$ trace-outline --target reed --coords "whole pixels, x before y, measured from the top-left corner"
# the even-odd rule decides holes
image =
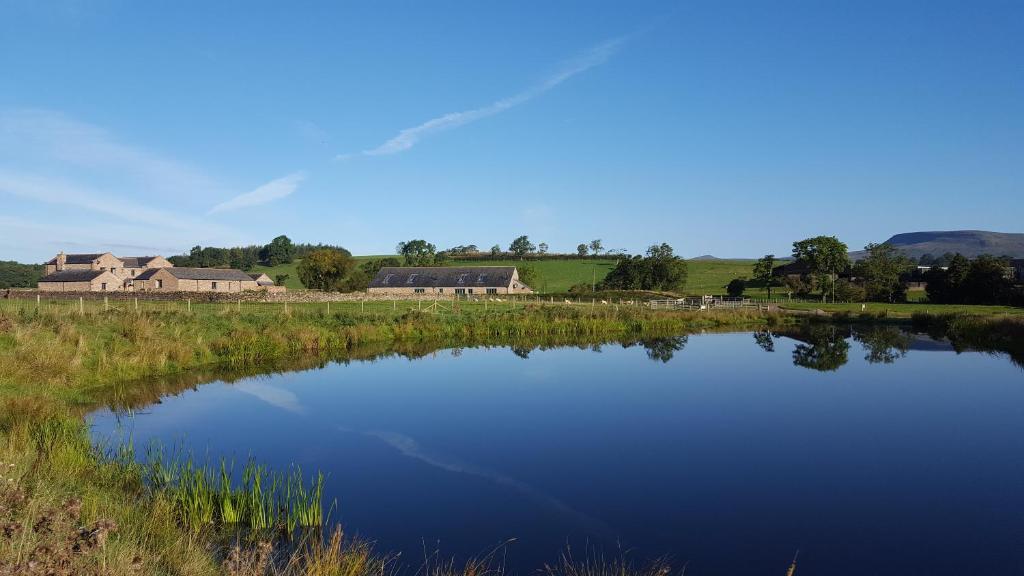
[[[243,533],[250,539],[266,538],[280,532],[290,539],[302,530],[322,528],[324,523],[323,504],[324,475],[319,473],[306,479],[299,467],[283,472],[276,472],[250,459],[242,469],[239,480],[234,479],[234,463],[222,458],[217,465],[196,463],[191,456],[185,458],[169,457],[163,448],[158,445],[150,448],[142,468],[142,475],[149,487],[169,497],[183,526],[195,533],[211,530],[222,532]]]

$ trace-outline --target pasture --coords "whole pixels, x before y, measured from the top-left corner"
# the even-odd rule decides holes
[[[595,281],[599,282],[614,268],[616,260],[612,258],[595,259],[535,260],[502,260],[450,261],[445,265],[454,266],[464,265],[469,266],[531,266],[538,274],[540,281],[534,289],[541,293],[563,293],[576,284],[590,284]],[[691,295],[724,294],[726,285],[733,279],[739,277],[750,277],[754,260],[737,259],[733,260],[688,260],[689,277],[684,292]],[[256,265],[251,272],[264,272],[273,279],[279,274],[289,274],[285,284],[290,289],[304,289],[296,271],[297,261],[272,267]],[[354,256],[357,263],[394,256],[386,255]],[[759,288],[749,288],[744,295],[752,297],[766,297],[766,292]]]

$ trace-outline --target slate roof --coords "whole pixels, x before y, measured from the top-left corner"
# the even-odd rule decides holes
[[[473,287],[508,287],[517,268],[513,266],[477,266],[475,267],[383,267],[369,284],[369,288],[435,288],[439,287],[450,288]]]
[[[66,260],[66,264],[89,264],[106,253],[95,253],[93,254],[65,254]],[[46,263],[49,265],[56,265],[56,256]]]
[[[166,271],[177,279],[188,280],[244,281],[254,281],[249,275],[242,271],[235,269],[201,268],[175,267],[168,268],[158,268],[148,269],[135,277],[136,280],[148,280],[156,273],[162,270]]]
[[[91,281],[106,272],[99,270],[64,270],[47,275],[40,279],[39,282],[78,282]]]
[[[134,257],[118,257],[123,263],[124,267],[129,268],[144,268],[153,260],[158,257],[154,256],[136,256]]]

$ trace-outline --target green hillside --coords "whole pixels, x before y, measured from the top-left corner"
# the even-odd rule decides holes
[[[531,265],[541,278],[540,285],[532,287],[539,292],[565,292],[575,284],[589,284],[596,279],[599,283],[615,265],[615,259],[582,260],[575,259],[527,261],[513,260],[485,260],[466,262],[452,261],[447,265],[512,266]],[[685,292],[689,294],[723,294],[729,281],[738,277],[750,277],[754,260],[690,260],[688,264],[689,276]],[[264,272],[273,279],[279,274],[289,274],[285,284],[290,289],[304,289],[296,271],[297,261],[272,267],[262,266],[253,267],[253,272]],[[393,256],[370,255],[353,257],[358,262]],[[764,296],[764,290],[750,289],[746,296]]]

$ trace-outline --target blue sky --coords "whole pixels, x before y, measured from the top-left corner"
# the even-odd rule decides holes
[[[508,244],[519,233],[564,252],[594,237],[609,247],[639,252],[651,243],[670,242],[682,256],[788,254],[793,239],[835,233],[854,249],[900,232],[967,228],[1020,232],[1024,203],[1024,2],[871,1],[519,2],[169,2],[0,0],[0,258],[39,262],[59,250],[174,254],[193,246],[264,243],[282,232],[299,241],[340,244],[359,254],[391,252],[397,241],[421,237],[443,246]]]

